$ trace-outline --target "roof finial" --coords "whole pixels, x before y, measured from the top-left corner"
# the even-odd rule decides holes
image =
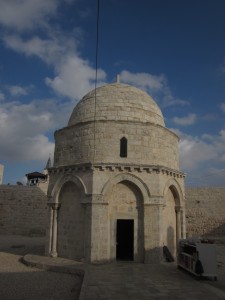
[[[117,76],[116,82],[119,83],[120,83],[120,75],[118,73]]]
[[[51,153],[49,153],[49,158],[46,165],[45,169],[46,171],[49,167],[50,169],[52,165],[51,160]]]

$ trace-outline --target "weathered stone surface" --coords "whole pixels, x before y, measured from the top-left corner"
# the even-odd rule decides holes
[[[71,115],[68,125],[69,126],[80,123],[99,120],[116,121],[135,121],[148,122],[165,126],[162,114],[160,109],[156,103],[148,94],[141,90],[126,84],[116,83],[112,83],[93,90],[83,97],[83,98],[77,105]]]
[[[0,234],[13,234],[17,235],[38,236],[42,236],[46,234],[47,218],[47,196],[42,190],[37,187],[15,186],[10,186],[0,185]]]
[[[213,237],[225,236],[225,188],[212,188],[208,187],[206,188],[186,188],[186,202],[185,200],[186,208],[186,215],[187,235],[190,236],[215,236]]]
[[[47,216],[46,197],[40,189],[36,187],[6,186],[2,185],[0,188],[0,234],[44,235],[46,226],[49,220]],[[185,202],[186,210],[186,214],[187,236],[210,236],[216,237],[225,236],[225,188],[211,188],[186,188],[186,198]],[[101,182],[105,177],[105,182],[107,182],[106,176],[107,172],[99,171],[96,175],[96,193],[100,192]],[[156,196],[155,201],[152,197],[152,203],[163,204],[164,199]],[[148,185],[150,191],[154,190],[151,185],[154,176],[153,174],[149,179]],[[99,196],[93,201],[103,201],[100,203],[108,202],[104,198],[100,200]],[[166,218],[167,212],[166,208],[163,209],[164,215],[163,219]],[[88,215],[86,208],[86,218],[91,220],[91,213]],[[147,225],[146,233],[148,233],[152,225]],[[104,223],[106,220],[102,217],[101,222],[103,223],[102,227],[105,227]],[[111,179],[110,174],[115,174],[109,170],[108,179]],[[84,201],[91,204],[92,200],[91,198]],[[84,177],[88,177],[88,173],[83,177],[86,184],[87,180]],[[147,212],[148,204],[147,202],[144,210]],[[113,204],[116,210],[118,209],[116,204]],[[155,194],[158,193],[156,189]],[[107,206],[105,208],[107,211]]]
[[[3,180],[3,178],[4,166],[0,164],[0,186],[2,184]]]

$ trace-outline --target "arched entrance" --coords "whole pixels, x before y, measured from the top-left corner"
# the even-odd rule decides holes
[[[60,191],[58,200],[61,205],[58,214],[58,235],[57,244],[58,256],[67,258],[72,259],[81,260],[84,256],[84,210],[81,204],[81,194],[80,190],[74,182],[71,181],[64,183]]]
[[[169,181],[165,190],[164,196],[165,200],[165,204],[163,208],[162,215],[162,240],[163,246],[166,246],[174,258],[176,257],[177,242],[180,238],[184,236],[184,233],[182,233],[183,227],[183,218],[182,214],[183,206],[183,200],[182,193],[179,189],[179,186],[174,182]]]
[[[169,188],[165,197],[166,199],[166,203],[164,207],[163,208],[162,218],[163,222],[163,246],[166,246],[169,250],[173,257],[175,257],[176,253],[176,216],[175,205],[176,207],[174,196],[170,188]]]
[[[144,251],[143,242],[143,199],[142,194],[139,188],[133,183],[127,180],[122,180],[124,181],[119,182],[112,186],[110,190],[107,194],[107,200],[109,204],[109,208],[110,236],[109,238],[110,242],[110,255],[111,259],[122,260],[129,260],[139,262],[143,262],[143,249]]]

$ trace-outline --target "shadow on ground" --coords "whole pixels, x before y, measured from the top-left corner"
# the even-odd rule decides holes
[[[79,276],[45,271],[41,270],[37,271],[36,271],[7,273],[6,272],[0,273],[0,299],[9,300],[31,300],[29,299],[36,300],[34,299],[43,300],[74,300],[79,299],[81,280]]]
[[[82,281],[82,277],[76,275],[59,273],[38,269],[33,267],[29,267],[21,263],[22,257],[27,254],[38,255],[44,255],[45,238],[43,237],[4,236],[0,236],[0,299],[9,300],[63,300],[77,300],[79,297]]]

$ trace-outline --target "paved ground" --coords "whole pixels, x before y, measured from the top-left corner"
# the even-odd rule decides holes
[[[199,280],[187,273],[177,269],[175,264],[166,263],[161,265],[146,265],[126,262],[103,265],[85,265],[62,259],[54,259],[43,257],[43,241],[33,238],[26,238],[5,237],[0,236],[0,300],[57,299],[77,299],[81,284],[80,277],[84,269],[86,270],[80,296],[80,300],[125,300],[129,298],[129,300],[158,300],[201,299],[208,300],[225,299],[225,244],[217,245],[218,261],[218,281],[216,282],[209,280]],[[36,268],[27,267],[18,261],[24,255],[27,262],[40,267],[41,265],[47,269],[58,270],[60,273],[44,271]],[[69,274],[63,274],[66,270]]]
[[[95,300],[99,299],[110,300],[116,299],[121,300],[127,299],[132,300],[142,299],[144,300],[151,299],[182,300],[186,299],[190,300],[205,299],[203,300],[225,299],[225,292],[217,287],[214,283],[206,281],[199,281],[185,272],[178,270],[174,264],[150,265],[123,263],[119,263],[107,266],[91,266],[89,275],[87,279],[86,288],[83,292],[83,299],[88,300]]]
[[[81,298],[80,300],[95,300],[99,299],[110,300],[116,299],[121,300],[127,299],[132,300],[151,300],[149,299],[158,300],[191,300],[197,300],[201,299],[208,300],[225,299],[225,244],[219,244],[217,248],[218,274],[218,281],[214,281],[210,279],[206,279],[200,280],[194,276],[183,270],[177,269],[176,264],[166,263],[159,265],[147,265],[131,263],[119,263],[107,265],[90,266],[84,281]]]
[[[81,283],[80,277],[72,275],[45,271],[37,268],[29,267],[20,262],[21,257],[27,253],[38,254],[44,254],[44,238],[30,238],[14,236],[0,236],[0,300],[73,300],[79,299],[79,295]]]

